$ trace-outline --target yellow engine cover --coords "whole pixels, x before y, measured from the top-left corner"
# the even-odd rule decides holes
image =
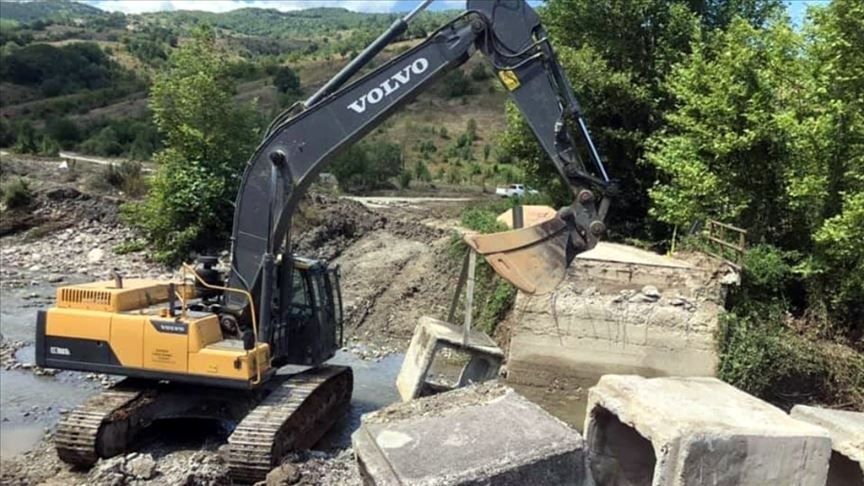
[[[168,316],[167,307],[153,307],[168,300],[168,283],[148,280],[128,280],[118,289],[111,281],[57,288],[57,307],[40,312],[37,324],[37,365],[48,367],[92,371],[140,377],[247,387],[254,386],[269,367],[269,345],[260,342],[251,350],[245,350],[241,341],[224,339],[219,325],[218,316],[212,313],[188,311],[176,316]],[[185,300],[195,291],[190,286],[174,286]]]

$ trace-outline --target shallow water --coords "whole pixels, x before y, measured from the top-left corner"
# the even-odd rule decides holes
[[[47,307],[54,302],[55,288],[49,285],[40,285],[29,287],[10,289],[0,289],[0,332],[6,340],[15,341],[33,342],[35,333],[36,311]]]
[[[80,404],[88,397],[100,389],[99,384],[85,380],[80,373],[61,373],[54,377],[38,376],[27,370],[0,370],[0,456],[6,457],[28,451],[39,442],[46,428],[52,427],[59,420],[61,410],[69,410]],[[33,363],[33,348],[29,345],[16,353],[18,360],[25,363]]]

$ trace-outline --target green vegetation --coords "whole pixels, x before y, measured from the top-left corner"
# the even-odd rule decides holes
[[[410,174],[402,169],[402,153],[399,145],[385,142],[361,142],[348,148],[333,161],[330,170],[337,179],[341,189],[348,191],[362,191],[386,187],[390,179],[396,177],[400,174]]]
[[[217,45],[212,29],[200,28],[193,39],[171,54],[170,67],[154,81],[151,97],[151,106],[157,128],[164,137],[164,146],[153,158],[160,164],[145,202],[126,206],[127,221],[141,231],[154,250],[154,257],[160,261],[175,263],[187,257],[190,251],[211,249],[213,242],[227,242],[233,213],[232,202],[239,183],[238,174],[258,140],[257,119],[251,106],[238,104],[233,101],[234,83],[226,75],[227,65]]]
[[[285,107],[292,105],[301,98],[303,94],[299,75],[289,66],[279,66],[276,70],[273,80],[273,84],[281,95],[281,105]]]
[[[110,187],[123,192],[131,197],[139,197],[144,195],[147,191],[147,184],[144,178],[140,162],[132,161],[125,161],[120,164],[111,164],[105,167],[97,179],[91,183],[98,185],[104,184]]]
[[[564,65],[576,89],[598,145],[607,158],[610,173],[619,178],[625,194],[615,200],[609,226],[622,239],[635,238],[665,244],[673,232],[710,218],[746,228],[752,249],[747,253],[741,288],[734,291],[719,339],[721,376],[737,386],[781,405],[806,401],[864,408],[864,170],[864,60],[864,5],[855,0],[833,0],[827,7],[812,9],[803,28],[795,30],[777,1],[717,2],[702,5],[681,1],[644,0],[614,4],[550,0],[542,14]],[[515,161],[529,175],[527,182],[541,188],[561,202],[570,199],[516,110],[509,106],[507,132],[501,139],[499,161]]]
[[[128,77],[100,48],[96,43],[80,42],[57,47],[40,43],[27,45],[8,54],[0,65],[0,81],[36,87],[49,97],[72,93],[85,89],[92,90],[104,88],[121,81],[124,76]]]
[[[497,325],[504,319],[515,303],[516,288],[508,282],[499,277],[481,257],[477,262],[477,268],[475,278],[474,310],[473,321],[476,327],[491,335],[495,332]],[[462,211],[460,217],[461,225],[471,230],[484,234],[489,234],[508,230],[507,226],[497,220],[497,216],[504,211],[516,205],[533,204],[547,204],[551,202],[544,196],[529,196],[524,198],[513,198],[471,206]],[[461,264],[468,248],[457,233],[451,237],[449,252],[454,264]],[[457,308],[456,322],[460,322],[464,317],[463,308]]]
[[[16,178],[0,187],[0,192],[2,192],[2,200],[5,206],[10,209],[21,208],[29,205],[33,198],[33,193],[26,180],[22,178]]]

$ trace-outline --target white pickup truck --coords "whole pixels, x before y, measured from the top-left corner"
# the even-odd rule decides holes
[[[536,190],[527,188],[522,184],[511,184],[505,187],[500,187],[496,188],[496,195],[502,197],[515,197],[522,196],[528,194],[539,194]]]

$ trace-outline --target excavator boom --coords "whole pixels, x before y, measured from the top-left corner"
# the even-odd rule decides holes
[[[448,72],[466,62],[475,49],[483,53],[559,173],[574,193],[574,203],[561,211],[555,239],[524,228],[514,241],[532,241],[513,254],[499,243],[495,253],[483,253],[500,273],[525,291],[536,291],[550,266],[563,269],[577,253],[593,247],[604,228],[595,206],[592,189],[604,190],[610,182],[587,129],[575,97],[536,13],[524,0],[468,0],[467,11],[429,36],[425,41],[345,86],[345,82],[405,29],[413,13],[397,22],[288,118],[278,118],[247,164],[236,202],[233,231],[232,262],[229,287],[247,290],[257,299],[262,338],[273,345],[277,357],[283,344],[270,338],[283,334],[278,328],[284,320],[279,303],[291,301],[285,286],[277,291],[274,281],[287,281],[288,274],[277,275],[275,262],[280,255],[283,262],[291,258],[290,221],[307,188],[340,151],[362,137]],[[229,306],[241,317],[250,309],[241,295],[227,295]],[[575,130],[598,176],[587,171],[571,128]],[[556,249],[532,249],[545,243],[558,245]],[[505,242],[514,239],[505,234],[496,238]],[[480,252],[490,244],[473,244]],[[280,271],[289,272],[292,266],[283,264]]]

